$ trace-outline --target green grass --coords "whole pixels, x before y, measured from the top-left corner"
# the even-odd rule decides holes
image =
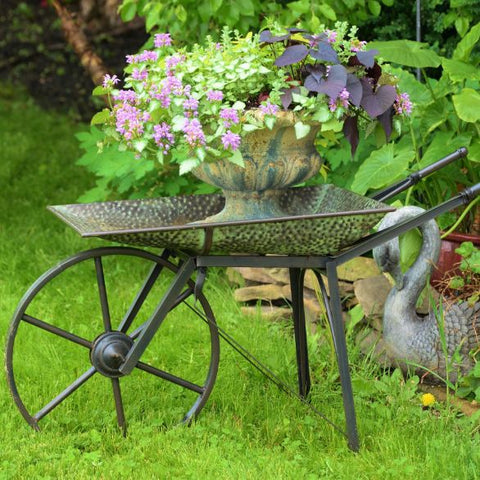
[[[181,426],[168,428],[164,425],[183,415],[192,403],[185,392],[167,388],[162,382],[138,372],[122,380],[129,435],[124,439],[117,428],[109,380],[98,375],[40,422],[43,431],[34,433],[19,414],[9,394],[5,379],[0,384],[0,479],[43,478],[158,478],[203,479],[286,478],[379,479],[388,478],[419,479],[480,479],[480,443],[476,421],[462,417],[449,406],[439,405],[435,410],[422,410],[414,380],[404,381],[400,374],[385,374],[360,354],[349,339],[361,448],[357,455],[348,450],[344,437],[300,403],[292,400],[263,378],[223,341],[220,366],[215,389],[196,423],[189,428]],[[73,134],[79,129],[68,118],[43,112],[10,88],[0,93],[0,316],[1,339],[5,339],[14,308],[31,283],[56,262],[84,249],[105,245],[101,240],[83,240],[45,209],[47,204],[72,203],[94,180],[74,164],[79,154]],[[21,397],[36,409],[89,367],[86,350],[22,324],[16,344],[16,374],[22,381]],[[212,273],[204,289],[220,325],[295,387],[294,345],[290,326],[242,316],[221,271]],[[36,299],[36,311],[40,318],[57,320],[80,335],[91,338],[101,332],[101,319],[88,267],[71,272],[45,290],[45,297]],[[155,345],[145,353],[147,360],[202,379],[208,357],[208,336],[201,322],[194,322],[187,310],[177,311],[165,321]],[[325,333],[320,329],[318,337],[309,337],[313,380],[312,402],[332,420],[343,426],[343,413],[339,384],[328,341],[321,341]],[[111,266],[107,280],[112,302],[112,319],[118,319],[142,277],[142,265],[129,267]]]

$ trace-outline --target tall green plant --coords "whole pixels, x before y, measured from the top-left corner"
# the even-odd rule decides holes
[[[379,50],[384,59],[400,65],[423,69],[423,82],[419,82],[414,75],[402,69],[395,72],[399,77],[401,87],[409,91],[415,106],[411,118],[409,131],[395,144],[386,145],[368,156],[355,173],[351,185],[354,191],[364,194],[370,189],[378,189],[405,175],[410,171],[425,167],[461,146],[466,146],[469,150],[468,158],[449,166],[415,188],[415,200],[428,208],[437,204],[457,192],[459,187],[475,185],[480,179],[480,128],[478,122],[480,118],[480,57],[478,53],[478,42],[480,38],[480,23],[476,23],[458,43],[450,58],[439,56],[426,44],[403,40],[384,42],[371,42],[370,46]],[[447,228],[456,218],[452,213],[441,217],[441,228]],[[427,67],[440,69],[439,80],[427,76],[424,71]]]
[[[393,6],[393,0],[323,0],[319,1],[307,0],[298,0],[294,1],[280,0],[269,2],[258,0],[245,0],[238,2],[223,0],[176,0],[169,2],[162,0],[123,0],[120,10],[123,21],[130,21],[137,15],[145,18],[147,32],[168,31],[178,39],[190,43],[201,40],[208,33],[214,37],[220,33],[220,27],[224,25],[237,29],[244,34],[251,30],[258,30],[266,17],[274,17],[279,24],[290,25],[299,22],[310,30],[315,30],[321,23],[331,27],[335,21],[339,20],[357,23],[372,17],[379,17],[383,6]]]

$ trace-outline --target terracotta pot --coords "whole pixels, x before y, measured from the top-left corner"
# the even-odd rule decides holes
[[[439,259],[432,272],[430,284],[435,287],[442,287],[442,281],[447,273],[449,274],[456,275],[461,273],[459,266],[462,257],[454,250],[460,247],[461,243],[470,241],[478,248],[480,248],[480,236],[470,234],[452,233],[443,239],[442,239]]]
[[[240,147],[245,165],[241,167],[227,160],[203,163],[192,172],[203,181],[221,188],[225,197],[225,207],[220,213],[206,220],[217,222],[252,219],[262,219],[287,216],[280,202],[281,190],[305,181],[315,175],[322,165],[322,160],[313,142],[321,125],[312,126],[308,135],[300,139],[296,138],[294,126],[296,119],[293,112],[282,112],[277,115],[277,120],[272,130],[266,128],[253,131],[243,138]]]

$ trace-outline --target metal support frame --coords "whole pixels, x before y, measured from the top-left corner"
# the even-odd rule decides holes
[[[459,206],[469,204],[480,192],[480,184],[465,190],[455,197],[415,217],[361,239],[343,251],[334,255],[320,256],[240,255],[210,255],[188,256],[180,266],[175,278],[154,312],[144,327],[137,340],[126,356],[126,360],[119,368],[120,373],[127,374],[133,370],[165,317],[196,270],[198,271],[195,287],[195,296],[201,291],[208,267],[239,267],[288,268],[290,277],[292,300],[293,320],[295,337],[299,395],[302,402],[307,397],[311,387],[309,367],[303,291],[305,271],[309,269],[313,270],[319,282],[333,339],[340,378],[346,427],[346,431],[342,431],[347,438],[349,447],[354,451],[359,451],[359,443],[352,386],[351,382],[337,271],[338,266],[438,216]],[[462,148],[444,158],[432,165],[412,174],[406,179],[376,194],[373,198],[382,201],[390,198],[456,159],[466,155],[466,149]],[[327,291],[321,273],[327,275],[329,294]],[[172,252],[166,252],[167,257]]]
[[[306,398],[310,390],[311,386],[309,367],[307,339],[306,332],[304,303],[303,292],[305,269],[295,268],[289,268],[291,291],[293,316],[294,334],[295,338],[298,379],[299,394],[302,398]]]

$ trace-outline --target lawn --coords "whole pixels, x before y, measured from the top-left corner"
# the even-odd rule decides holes
[[[167,391],[158,379],[135,374],[121,380],[129,431],[125,439],[117,427],[109,380],[98,374],[40,422],[41,432],[33,431],[22,418],[11,399],[5,378],[0,384],[0,479],[40,478],[96,478],[111,479],[120,477],[197,479],[292,478],[374,479],[389,478],[418,479],[480,479],[480,441],[477,420],[460,415],[451,405],[439,404],[428,410],[422,408],[415,378],[405,380],[398,372],[384,372],[360,354],[349,337],[350,357],[361,445],[360,453],[354,454],[347,447],[344,437],[307,407],[283,393],[264,378],[222,340],[221,359],[216,385],[201,415],[192,426],[164,426],[185,413],[190,400],[183,393]],[[0,316],[0,331],[4,343],[12,313],[23,294],[43,271],[79,251],[108,244],[98,239],[84,240],[45,209],[48,204],[74,203],[81,193],[92,186],[94,180],[74,163],[79,153],[74,135],[81,127],[69,118],[40,110],[27,98],[5,85],[0,94]],[[292,329],[288,323],[269,323],[259,318],[244,317],[221,270],[211,274],[204,290],[220,325],[295,388],[295,358]],[[78,377],[88,365],[77,364],[78,350],[63,346],[62,340],[45,333],[32,332],[24,325],[18,341],[18,372],[24,380],[21,394],[26,402],[42,406],[41,397],[67,386],[72,370]],[[63,312],[72,327],[85,336],[97,334],[96,323],[100,318],[92,299],[86,273],[80,272],[52,286],[52,301],[39,302],[39,316]],[[312,403],[336,423],[343,425],[340,389],[330,345],[321,327],[309,340],[313,380]],[[148,358],[197,373],[196,361],[204,367],[209,350],[197,342],[208,338],[190,326],[188,313],[179,312],[165,329],[172,337],[160,339],[157,350],[145,353]],[[128,289],[142,279],[135,268],[114,267],[118,283],[112,301],[112,319],[128,300]]]

